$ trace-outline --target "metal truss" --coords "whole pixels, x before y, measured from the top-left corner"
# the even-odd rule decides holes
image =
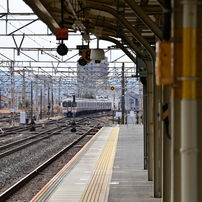
[[[55,37],[51,32],[46,25],[42,23],[38,17],[33,13],[28,12],[24,13],[11,13],[9,7],[9,0],[7,0],[7,8],[5,8],[5,12],[0,13],[0,23],[4,25],[3,33],[0,33],[0,38],[9,42],[10,46],[4,45],[0,47],[0,90],[4,91],[7,85],[7,90],[14,101],[15,92],[21,93],[20,97],[25,97],[25,92],[30,92],[31,82],[33,82],[37,92],[41,89],[46,90],[50,88],[60,97],[60,91],[67,92],[76,92],[76,88],[81,88],[77,81],[77,61],[79,57],[79,51],[75,48],[68,48],[68,55],[63,57],[57,54],[56,47],[57,49],[57,42]],[[126,76],[129,77],[136,72],[135,71],[134,65],[130,60],[124,61],[121,59],[126,55],[117,56],[117,58],[110,58],[114,51],[120,48],[114,46],[105,48],[105,52],[109,55],[108,63],[113,63],[118,66],[110,68],[109,73],[105,79],[103,76],[104,81],[100,82],[99,74],[93,73],[95,74],[88,77],[89,80],[84,80],[83,86],[90,88],[92,88],[90,81],[93,79],[98,81],[96,84],[96,88],[106,90],[112,85],[121,85],[120,78],[121,65],[123,62],[130,64],[130,67],[126,67]],[[41,32],[37,29],[33,30],[32,25],[34,25],[37,23],[47,28]],[[74,33],[70,33],[71,38],[78,36],[81,34]],[[39,42],[45,38],[45,44],[43,45]],[[27,41],[30,41],[31,46],[27,46]],[[82,44],[82,41],[77,43]],[[52,43],[48,43],[49,40]],[[131,50],[128,50],[133,54]]]

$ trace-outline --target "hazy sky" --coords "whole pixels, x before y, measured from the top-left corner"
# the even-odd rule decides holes
[[[66,67],[66,69],[71,70],[71,69],[76,70],[76,69],[71,67],[76,67],[77,61],[80,57],[78,54],[79,50],[70,50],[72,48],[76,49],[76,45],[82,45],[82,40],[80,33],[72,33],[75,35],[70,34],[69,39],[64,41],[66,45],[69,49],[68,54],[62,58],[62,57],[57,54],[57,52],[51,51],[50,54],[57,57],[63,61],[67,60],[68,62],[60,64],[58,63],[51,64],[52,57],[51,57],[46,54],[42,54],[38,52],[34,51],[23,51],[24,55],[23,54],[17,55],[17,51],[15,50],[16,46],[14,41],[15,38],[18,48],[22,40],[22,34],[25,33],[25,37],[22,44],[21,48],[57,48],[58,42],[55,36],[37,36],[38,34],[42,34],[51,33],[45,24],[39,20],[35,22],[30,25],[25,27],[14,33],[14,39],[11,35],[6,37],[5,34],[9,34],[29,23],[28,19],[34,20],[38,17],[34,15],[28,16],[20,15],[12,15],[14,13],[33,13],[33,11],[25,4],[23,0],[0,0],[0,28],[0,62],[5,61],[10,59],[16,61],[16,65],[20,67],[26,65],[29,67],[34,65],[39,66],[43,68],[43,65],[50,67],[59,65]],[[115,68],[122,66],[122,62],[125,62],[125,67],[130,67],[134,72],[135,66],[127,56],[122,56],[124,55],[123,51],[119,50],[106,51],[105,55],[111,62],[117,59],[118,63],[110,63],[109,66],[114,71]],[[100,41],[99,46],[101,48],[105,48],[105,49],[109,46],[114,45],[113,43],[105,41]],[[39,59],[48,61],[50,63],[41,63],[17,62],[20,61],[31,61],[31,58],[37,60]],[[91,36],[91,39],[93,39],[90,44],[90,48],[96,48],[97,44],[96,36]],[[9,12],[11,15],[7,15],[9,20],[6,24],[6,16],[3,16],[3,14]],[[121,76],[119,72],[119,76],[113,74],[114,80]],[[7,7],[7,1],[9,4],[9,10]],[[28,36],[28,34],[32,34],[32,36]],[[120,73],[121,68],[118,68]],[[1,65],[0,71],[2,67]]]
[[[78,54],[78,50],[71,50],[71,48],[76,48],[76,45],[81,45],[82,43],[81,37],[80,33],[72,33],[75,35],[70,34],[69,39],[64,41],[66,45],[69,49],[67,56],[62,57],[55,51],[46,52],[53,56],[68,62],[62,63],[50,63],[50,61],[54,59],[46,54],[41,54],[40,52],[32,51],[23,51],[24,54],[17,55],[17,50],[14,51],[15,45],[14,39],[15,39],[18,48],[22,40],[22,35],[24,32],[26,34],[22,44],[21,48],[57,48],[58,42],[55,36],[37,36],[37,34],[46,34],[48,29],[44,23],[39,20],[35,22],[30,25],[25,27],[14,33],[14,38],[10,35],[11,36],[3,36],[7,33],[8,34],[13,32],[20,28],[24,25],[30,23],[25,19],[29,19],[33,20],[38,17],[34,15],[28,16],[11,15],[14,13],[33,13],[31,9],[25,4],[23,0],[0,0],[0,11],[1,15],[8,12],[12,14],[7,17],[10,19],[6,24],[5,16],[0,18],[0,62],[10,59],[16,61],[17,68],[22,66],[26,66],[30,67],[36,65],[37,68],[46,66],[47,71],[47,66],[50,67],[52,72],[52,67],[63,67],[69,71],[74,70],[77,65],[77,61],[80,57]],[[104,54],[111,62],[117,59],[118,63],[109,63],[109,67],[114,70],[114,68],[121,67],[123,62],[125,62],[125,67],[130,67],[134,72],[135,66],[127,56],[122,56],[124,55],[123,51],[119,50],[114,50],[112,51],[108,51]],[[113,43],[105,41],[100,41],[99,46],[101,48],[106,48],[109,46],[114,45]],[[90,39],[93,39],[90,44],[90,48],[96,48],[97,44],[96,37],[92,35]],[[47,64],[38,62],[37,63],[21,62],[17,61],[30,61],[32,59],[39,60],[43,60],[47,61]],[[9,2],[9,8],[7,11],[7,2]],[[113,75],[116,80],[118,73],[117,75]],[[32,34],[32,36],[28,36],[28,34]],[[20,34],[21,36],[16,36]],[[47,32],[50,33],[50,31]]]
[[[0,38],[0,47],[16,47],[12,36],[3,37],[2,34],[8,33],[8,34],[12,32],[26,24],[31,21],[19,21],[19,19],[25,19],[29,18],[32,19],[36,19],[36,16],[20,16],[12,15],[8,18],[12,20],[7,23],[7,24],[2,20],[0,22],[1,29],[0,30],[1,37]],[[50,48],[58,46],[58,42],[54,36],[39,36],[41,37],[36,36],[32,37],[26,36],[23,41],[22,48],[27,47],[45,47]],[[23,33],[30,34],[28,33],[35,34],[42,34],[47,33],[47,26],[40,21],[37,21],[32,24],[14,33],[16,34]],[[21,0],[9,0],[9,13],[29,13],[33,11]],[[69,36],[69,40],[64,41],[68,48],[76,48],[76,45],[81,45],[82,43],[80,33],[78,33],[78,36]],[[117,51],[117,50],[112,53],[108,52],[107,51],[106,56],[112,60],[112,61],[125,54],[121,51]],[[7,0],[1,0],[0,7],[0,12],[3,13],[7,12]],[[100,48],[106,48],[109,46],[114,44],[106,41],[102,41],[98,44]],[[92,40],[90,44],[90,48],[96,48],[96,40],[94,36],[91,36]],[[13,51],[0,50],[2,54],[6,53],[10,59],[13,55]],[[22,36],[15,36],[16,43],[19,45],[22,39]],[[74,51],[69,51],[67,57],[68,58],[77,53]],[[126,56],[120,59],[128,62],[131,60]],[[72,59],[77,61],[77,58]],[[19,59],[19,55],[18,57],[14,59]],[[4,17],[0,19],[5,19]],[[7,53],[10,52],[10,55]]]

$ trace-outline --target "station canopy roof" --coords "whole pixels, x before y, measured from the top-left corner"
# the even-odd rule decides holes
[[[23,0],[34,12],[49,28],[55,34],[57,29],[66,28],[71,32],[76,30],[84,33],[84,39],[88,40],[88,35],[93,34],[101,39],[107,40],[115,43],[117,47],[123,48],[125,47],[130,48],[135,52],[141,54],[141,52],[138,47],[141,43],[146,48],[152,44],[155,44],[157,40],[161,40],[162,14],[162,5],[163,0],[62,0]]]

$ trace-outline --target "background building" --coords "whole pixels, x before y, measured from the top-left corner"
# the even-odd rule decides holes
[[[102,92],[99,92],[100,88],[100,84],[103,87],[108,88],[109,86],[108,82],[109,68],[108,58],[106,56],[105,60],[103,60],[99,63],[94,63],[96,62],[92,61],[88,63],[84,66],[77,64],[77,75],[78,93],[77,91],[78,96],[82,96],[87,95],[91,96],[91,95],[95,97],[99,95]]]

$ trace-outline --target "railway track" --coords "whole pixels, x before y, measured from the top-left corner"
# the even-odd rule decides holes
[[[29,182],[38,175],[46,168],[52,164],[54,162],[60,157],[65,154],[65,152],[69,151],[71,148],[77,144],[81,145],[80,144],[79,142],[89,134],[92,134],[92,132],[96,133],[101,127],[99,123],[96,123],[96,124],[84,133],[83,134],[78,136],[78,138],[61,150],[54,155],[43,163],[28,174],[8,189],[1,194],[0,197],[0,201],[6,201],[11,195],[15,193],[19,190],[26,184]]]
[[[57,126],[51,128],[38,133],[37,134],[33,133],[32,133],[30,137],[25,138],[6,144],[2,146],[0,146],[0,159],[13,153],[19,151],[44,139],[48,138],[53,135],[55,135],[72,127],[71,125],[63,124],[59,124],[59,121],[63,121],[63,119],[59,119],[61,120],[57,121]],[[82,119],[77,120],[77,125],[82,123],[89,119],[84,118],[80,118]],[[49,126],[50,125],[53,123],[55,123],[55,121],[48,122]],[[18,132],[24,130],[19,128]],[[8,132],[7,135],[13,132]],[[80,126],[82,129],[86,129],[84,128],[83,128]],[[26,129],[24,129],[25,131],[27,128],[26,126]]]
[[[22,139],[22,140],[15,141],[11,143],[4,145],[0,147],[0,158],[2,158],[6,156],[14,153],[15,152],[25,148],[40,141],[41,141],[46,138],[50,137],[50,136],[61,132],[67,128],[70,128],[68,127],[62,128],[58,130],[58,127],[57,127],[50,129],[39,133],[30,137]],[[12,149],[9,148],[13,147],[12,148]],[[27,143],[24,143],[25,142]],[[4,151],[5,150],[7,151]],[[5,152],[2,152],[3,151]]]
[[[89,117],[79,117],[72,119],[63,118],[56,120],[50,120],[47,122],[43,122],[46,126],[44,130],[40,128],[42,123],[38,124],[39,125],[38,129],[34,133],[24,129],[24,132],[17,132],[17,130],[22,127],[14,127],[16,134],[11,133],[9,136],[9,130],[7,133],[8,137],[6,136],[0,136],[0,140],[2,145],[0,146],[1,170],[0,195],[7,191],[14,184],[18,183],[19,179],[24,178],[27,173],[31,170],[38,168],[40,164],[46,161],[50,156],[55,154],[62,148],[67,145],[72,141],[76,139],[81,136],[87,132],[87,135],[79,142],[84,142],[88,140],[107,122],[95,120],[100,118],[100,116],[92,115]],[[78,145],[74,147],[70,153],[66,154],[66,157],[62,157],[66,162],[74,152],[76,155],[75,151],[79,151],[83,143],[78,143]],[[72,126],[72,122],[76,122],[76,130],[73,134],[71,131]],[[23,192],[18,196],[20,199],[24,192]],[[56,165],[54,167],[58,167],[61,165]],[[35,179],[40,178],[40,175],[36,178]]]
[[[30,129],[30,125],[24,125],[20,126],[7,127],[3,127],[0,129],[4,132],[1,134],[0,133],[0,137],[7,136],[7,135],[16,134],[21,132],[25,132],[29,130]],[[38,122],[35,126],[35,128],[41,128],[43,123],[45,126],[46,124],[46,126],[54,124],[56,124],[65,123],[63,122],[67,120],[67,119],[65,117],[55,120],[49,120],[39,123]]]
[[[16,114],[12,117],[11,118],[11,113],[6,113],[4,114],[0,114],[0,126],[1,124],[1,123],[5,123],[5,122],[9,123],[13,120],[15,120],[15,122],[19,122],[20,120],[20,113],[14,113]],[[45,117],[43,118],[47,117],[47,114],[46,113],[42,113],[42,117]],[[55,115],[56,117],[58,113],[55,112],[53,116],[54,117]],[[30,119],[30,116],[28,116],[28,119]],[[30,114],[29,112],[28,114]]]
[[[24,132],[28,132],[30,128],[30,125],[19,125],[21,126],[4,127],[0,127],[0,137],[3,137],[9,135],[16,134]],[[43,127],[44,124],[47,127],[51,125],[55,124],[59,126],[61,124],[67,124],[67,122],[72,122],[70,121],[72,120],[65,117],[61,117],[63,118],[55,119],[50,119],[36,124],[35,127],[35,128],[39,128],[39,129]],[[79,123],[86,120],[87,119],[91,119],[97,116],[98,115],[94,115],[90,117],[87,117],[85,115],[75,118],[75,121]]]

